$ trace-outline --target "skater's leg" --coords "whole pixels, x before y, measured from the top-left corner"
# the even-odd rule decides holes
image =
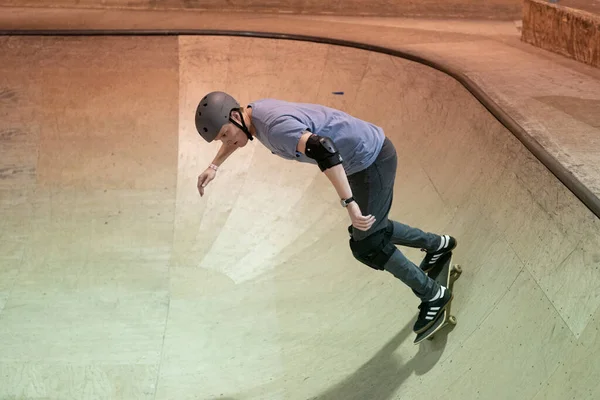
[[[407,259],[401,251],[396,249],[393,253],[388,262],[384,265],[384,269],[400,280],[412,289],[413,293],[423,301],[428,301],[434,297],[440,288],[439,284],[428,276],[423,270]]]
[[[387,137],[377,159],[371,166],[364,170],[348,177],[349,183],[352,189],[354,197],[364,215],[373,215],[376,219],[375,223],[367,232],[353,229],[352,234],[356,240],[361,240],[382,229],[386,228],[388,224],[388,215],[393,200],[395,176],[397,167],[397,156],[394,146]],[[441,241],[441,237],[396,221],[391,221],[394,226],[391,242],[397,245],[419,248],[429,251],[436,251]]]
[[[391,223],[390,228],[359,241],[350,239],[350,244],[354,257],[364,264],[376,270],[386,270],[410,287],[415,295],[421,299],[420,312],[412,329],[417,333],[422,332],[434,323],[452,298],[452,292],[447,288],[439,285],[436,281],[432,279],[422,270],[407,259],[389,240],[391,236]]]
[[[393,232],[391,240],[394,244],[409,247],[424,249],[428,251],[436,251],[438,248],[441,240],[441,236],[431,233],[425,232],[420,229],[409,226],[396,221],[390,220],[393,225]]]
[[[428,301],[435,297],[440,286],[422,270],[409,260],[402,253],[390,240],[393,232],[393,224],[389,222],[387,228],[379,231],[367,237],[358,239],[352,234],[353,230],[349,228],[351,238],[349,243],[354,257],[362,263],[376,270],[386,270],[412,289],[413,293],[423,301]]]
[[[388,271],[412,289],[414,294],[422,300],[420,308],[421,312],[414,327],[415,331],[424,329],[432,322],[428,319],[433,315],[438,315],[449,300],[450,291],[440,286],[422,270],[404,256],[395,245],[394,240],[399,244],[418,246],[427,250],[435,250],[432,246],[432,236],[403,224],[388,221],[388,214],[391,208],[397,160],[396,154],[393,144],[386,138],[382,149],[375,162],[366,169],[348,177],[353,194],[364,215],[373,215],[378,221],[367,231],[361,231],[351,226],[349,230],[351,235],[350,243],[354,256],[363,263],[374,269]]]

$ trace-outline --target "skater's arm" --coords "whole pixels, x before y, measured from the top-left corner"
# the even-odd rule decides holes
[[[352,192],[343,166],[340,164],[335,166],[324,171],[324,173],[330,181],[339,195],[340,199],[347,199],[352,197]]]
[[[212,163],[218,167],[220,167],[223,163],[237,148],[236,146],[227,146],[226,144],[222,144],[219,150]]]
[[[208,167],[198,176],[197,185],[198,190],[201,196],[204,196],[204,191],[207,185],[214,179],[216,175],[216,171],[229,156],[235,151],[237,147],[233,146],[229,146],[225,144],[222,144],[217,154],[213,160],[212,165]]]
[[[352,197],[352,192],[344,169],[341,163],[335,166],[324,171],[324,173],[330,181],[341,199],[347,199]],[[305,154],[306,148],[306,144],[309,137],[313,134],[310,132],[305,132],[301,137],[298,144],[297,149],[301,153]]]
[[[347,199],[353,196],[345,171],[342,164],[338,164],[330,168],[325,169],[324,173],[330,181],[341,199]],[[347,208],[353,226],[358,229],[365,231],[371,228],[375,221],[375,217],[371,215],[363,216],[361,210],[356,201],[352,201]],[[307,141],[312,134],[311,132],[305,132],[301,137],[297,146],[297,150],[305,155]]]

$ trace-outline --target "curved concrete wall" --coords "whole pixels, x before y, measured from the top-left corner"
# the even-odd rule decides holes
[[[384,54],[330,45],[267,39],[185,36],[178,37],[1,38],[0,129],[4,150],[1,201],[0,338],[0,397],[90,397],[178,399],[378,399],[431,397],[533,399],[598,398],[599,311],[600,222],[544,166],[457,81],[432,68]],[[330,183],[316,167],[279,159],[255,142],[232,155],[201,199],[196,192],[196,178],[218,150],[201,142],[194,130],[193,111],[200,96],[212,89],[225,89],[244,102],[267,96],[332,105],[381,125],[398,149],[399,164],[392,218],[427,230],[452,234],[461,240],[454,256],[465,272],[455,284],[457,327],[430,343],[413,346],[411,330],[418,304],[412,293],[387,273],[378,273],[354,261],[347,244],[347,218]],[[416,263],[423,254],[417,249],[402,249]],[[298,54],[311,55],[309,62],[299,62]]]
[[[387,16],[414,16],[432,18],[474,18],[515,20],[521,18],[522,0],[486,0],[485,2],[476,0],[449,0],[445,1],[435,0],[348,0],[344,1],[296,0],[233,0],[225,2],[217,0],[167,0],[163,1],[149,0],[108,0],[100,2],[92,0],[43,0],[39,1],[25,0],[0,0],[0,6],[63,7],[90,8],[122,8],[144,10],[184,9],[195,10],[204,10],[228,12],[242,11],[247,12],[321,14]]]

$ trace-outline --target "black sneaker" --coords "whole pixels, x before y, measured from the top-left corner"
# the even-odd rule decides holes
[[[420,268],[426,273],[436,266],[437,262],[446,254],[452,251],[457,245],[457,241],[454,237],[447,235],[441,235],[441,242],[439,248],[433,252],[429,252],[425,249],[420,249],[426,253],[426,255],[420,264]]]
[[[446,307],[453,298],[453,295],[450,289],[443,287],[444,294],[439,300],[423,302],[419,305],[420,312],[413,328],[415,333],[421,333],[430,328],[442,314]]]

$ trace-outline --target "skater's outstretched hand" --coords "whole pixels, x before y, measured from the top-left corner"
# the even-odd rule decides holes
[[[371,215],[363,216],[359,206],[355,201],[350,203],[347,207],[348,212],[350,216],[353,226],[357,229],[364,231],[366,231],[371,228],[375,221],[375,217]]]
[[[198,176],[197,188],[198,188],[199,193],[202,197],[204,194],[204,188],[214,179],[216,175],[216,171],[212,168],[208,168]]]

